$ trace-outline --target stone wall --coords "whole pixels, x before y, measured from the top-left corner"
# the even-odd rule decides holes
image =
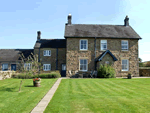
[[[42,64],[43,67],[43,64],[51,64],[51,71],[57,70],[56,69],[56,57],[57,49],[55,48],[40,48],[40,61]],[[58,69],[61,73],[61,64],[64,63],[65,65],[66,61],[66,48],[58,48]],[[43,53],[44,50],[51,50],[51,56],[44,56]],[[42,69],[41,71],[43,71]]]
[[[121,76],[125,76],[130,72],[135,76],[139,76],[139,71],[138,54],[138,40],[136,39],[103,39],[103,40],[107,40],[107,49],[111,50],[109,51],[119,60],[114,62],[113,67],[115,68],[116,74],[117,77]],[[81,38],[72,38],[67,38],[67,46],[66,51],[67,49],[66,58],[66,66],[67,70],[66,72],[66,76],[70,76],[68,71],[70,70],[74,72],[75,70],[79,70],[79,59],[82,58],[88,59],[88,71],[94,70],[94,54],[95,56],[94,49],[94,38],[82,38],[83,39],[88,39],[88,50],[82,51],[84,50],[79,50],[79,42]],[[121,60],[123,59],[128,59],[129,61],[129,71],[122,71]],[[128,40],[129,46],[129,50],[127,51],[122,51],[121,48],[121,40]],[[97,57],[105,51],[100,51],[100,40],[102,40],[97,38],[96,43],[96,57]]]
[[[145,77],[150,76],[150,67],[140,67],[139,70],[139,74],[140,76],[144,76]]]

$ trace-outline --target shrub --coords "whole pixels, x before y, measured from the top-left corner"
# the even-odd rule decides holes
[[[115,70],[112,66],[108,65],[100,65],[100,69],[99,67],[97,77],[100,78],[115,78],[116,76]]]
[[[143,63],[139,63],[139,67],[144,67],[144,64]]]
[[[58,72],[54,72],[56,71],[49,73],[42,73],[38,75],[27,74],[26,76],[26,73],[22,73],[14,74],[13,73],[12,78],[25,79],[39,78],[37,77],[42,78],[57,78],[61,77],[60,73]]]
[[[39,74],[39,77],[42,78],[57,78],[61,77],[60,73],[56,72],[52,72],[50,73],[45,73]]]

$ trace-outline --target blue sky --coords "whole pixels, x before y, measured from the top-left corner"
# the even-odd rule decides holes
[[[56,38],[63,39],[64,37],[64,32],[65,24],[67,21],[67,16],[70,12],[72,15],[72,24],[106,24],[123,25],[125,16],[128,15],[130,24],[133,28],[143,39],[139,41],[139,57],[144,61],[150,60],[150,28],[149,30],[150,22],[150,13],[149,15],[150,7],[150,0],[139,0],[141,1],[133,0],[78,0],[72,1],[74,0],[24,0],[26,1],[20,0],[2,0],[0,6],[0,49],[7,49],[26,48],[26,49],[30,48],[32,49],[34,45],[37,38],[37,31],[40,30],[42,34],[41,34],[43,39],[52,39],[50,38],[58,39]]]

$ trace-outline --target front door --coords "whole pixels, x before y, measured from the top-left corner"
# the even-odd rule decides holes
[[[16,64],[11,64],[11,70],[17,71],[16,70]]]
[[[62,64],[61,75],[61,77],[66,77],[66,64]]]

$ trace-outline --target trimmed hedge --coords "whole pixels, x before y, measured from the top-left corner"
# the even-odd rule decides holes
[[[14,74],[13,73],[12,78],[25,79],[30,79],[39,77],[40,78],[57,78],[61,77],[60,73],[58,72],[52,72],[50,73],[42,73],[38,75],[34,75],[34,76],[30,74],[26,75],[25,73]]]
[[[115,69],[109,65],[101,65],[99,69],[98,70],[97,78],[115,78],[116,76]]]

